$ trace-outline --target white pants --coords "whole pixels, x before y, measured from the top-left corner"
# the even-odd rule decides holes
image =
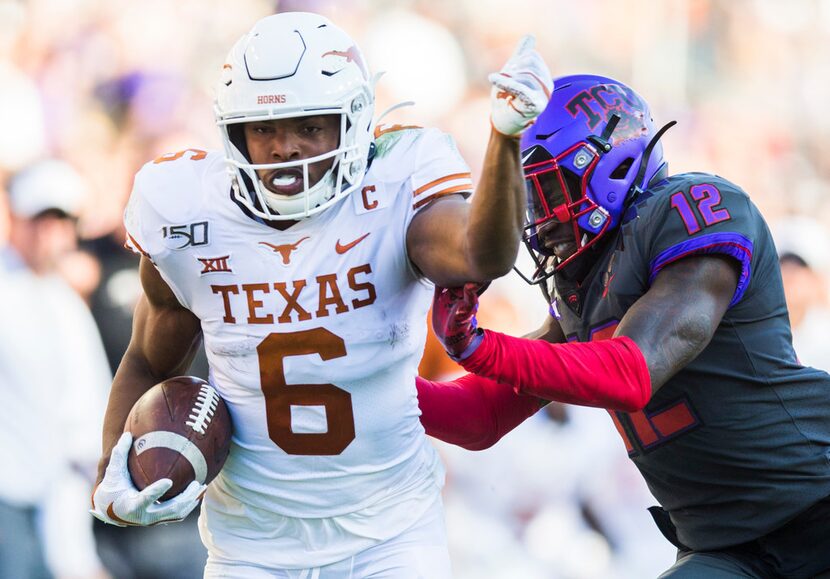
[[[204,575],[205,579],[227,578],[232,579],[450,579],[451,575],[442,501],[439,497],[432,506],[409,528],[397,536],[365,550],[345,560],[320,567],[301,569],[270,569],[249,564],[218,560],[213,555],[209,555]]]

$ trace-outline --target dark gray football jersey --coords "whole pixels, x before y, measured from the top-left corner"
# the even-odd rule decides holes
[[[784,524],[813,503],[830,494],[830,375],[799,364],[794,352],[776,250],[765,221],[744,191],[716,175],[693,173],[666,178],[641,195],[623,217],[623,224],[577,292],[569,295],[560,279],[552,307],[568,339],[584,342],[611,337],[626,311],[646,292],[663,267],[687,256],[707,254],[728,255],[740,264],[741,274],[733,299],[709,346],[655,394],[643,411],[632,413],[610,413],[631,457],[643,475],[655,497],[669,513],[682,543],[697,550],[717,549],[755,539]]]

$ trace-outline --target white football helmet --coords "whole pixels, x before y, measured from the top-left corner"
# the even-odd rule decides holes
[[[300,12],[288,12],[265,17],[234,45],[223,68],[215,103],[215,116],[222,135],[228,166],[234,180],[233,191],[235,198],[257,216],[270,220],[298,220],[318,213],[338,202],[360,185],[367,168],[373,130],[374,95],[373,84],[359,48],[345,32],[320,15]],[[338,114],[341,119],[339,146],[330,152],[311,158],[288,162],[254,165],[249,157],[241,124],[248,122],[317,115]],[[290,167],[303,167],[304,191],[295,195],[280,195],[265,188],[255,173],[259,169],[273,170]],[[334,158],[332,168],[317,183],[309,184],[309,164]]]

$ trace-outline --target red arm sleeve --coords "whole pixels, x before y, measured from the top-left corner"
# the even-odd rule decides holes
[[[485,338],[475,352],[460,363],[466,370],[513,386],[517,393],[532,395],[547,400],[630,412],[642,409],[651,397],[651,380],[645,358],[636,343],[626,336],[586,343],[552,344],[544,341],[513,337],[485,329]]]
[[[416,377],[419,405],[422,412],[421,421],[427,434],[443,441],[471,450],[482,450],[491,446],[543,406],[544,402],[538,398],[515,393],[511,388],[489,379],[469,374],[454,381],[446,382],[433,382],[420,377]]]

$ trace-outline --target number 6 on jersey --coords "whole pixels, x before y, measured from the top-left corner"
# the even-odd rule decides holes
[[[270,333],[257,347],[260,369],[261,388],[265,397],[266,413],[269,436],[273,442],[288,454],[297,455],[336,455],[342,453],[355,437],[354,419],[350,393],[332,384],[286,384],[283,360],[287,357],[314,354],[318,354],[324,361],[346,356],[346,350],[344,340],[323,327],[309,330],[289,333]],[[328,430],[324,433],[297,433],[292,430],[291,406],[324,406]]]

